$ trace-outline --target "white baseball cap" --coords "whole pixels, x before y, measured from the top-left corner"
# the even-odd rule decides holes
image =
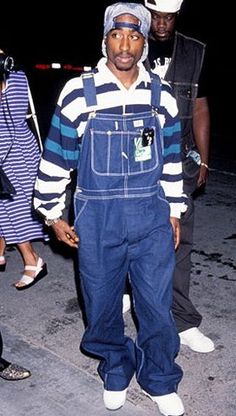
[[[179,11],[181,7],[183,0],[145,0],[145,6],[149,9],[158,12],[171,13],[175,13]]]

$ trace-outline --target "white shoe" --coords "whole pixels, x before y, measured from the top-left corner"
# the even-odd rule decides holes
[[[127,388],[125,390],[119,391],[109,391],[104,389],[103,398],[104,403],[105,407],[109,410],[117,410],[120,408],[124,405],[126,400]]]
[[[122,312],[123,314],[129,311],[131,307],[131,303],[130,296],[129,294],[124,294],[123,297],[123,307]]]
[[[213,341],[208,337],[203,334],[197,327],[193,327],[189,329],[181,332],[179,334],[180,339],[180,343],[187,346],[192,350],[196,352],[205,353],[212,352],[215,348]]]
[[[152,396],[146,392],[144,390],[143,392],[144,394],[148,396],[151,400],[155,402],[158,406],[160,413],[164,415],[165,416],[183,416],[185,411],[184,408],[182,401],[180,398],[176,393],[172,393],[160,396]]]

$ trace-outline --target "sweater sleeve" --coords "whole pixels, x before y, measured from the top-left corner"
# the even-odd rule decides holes
[[[53,219],[60,217],[65,207],[66,193],[66,188],[71,180],[71,172],[77,167],[79,156],[78,134],[76,129],[72,122],[66,117],[63,114],[63,101],[61,106],[59,103],[60,99],[59,100],[52,118],[48,136],[46,139],[43,153],[39,167],[38,174],[35,185],[34,202],[34,206],[37,211],[48,218]]]
[[[187,208],[186,202],[187,198],[183,191],[182,163],[181,158],[181,148],[180,144],[181,136],[181,128],[176,101],[172,94],[169,86],[164,84],[161,96],[161,109],[162,113],[160,116],[161,122],[163,129],[163,158],[164,160],[163,171],[161,179],[161,184],[164,190],[167,199],[170,205],[170,215],[173,217],[180,218],[182,212],[185,212]]]

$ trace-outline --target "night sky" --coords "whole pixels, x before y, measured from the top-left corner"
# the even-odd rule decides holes
[[[83,4],[79,2],[64,2],[64,6],[50,3],[50,9],[54,8],[53,12],[48,10],[48,2],[42,2],[32,1],[31,7],[25,5],[20,2],[14,5],[14,19],[8,5],[1,7],[0,40],[0,47],[6,49],[9,54],[26,69],[33,85],[39,75],[32,72],[32,69],[36,63],[49,63],[53,62],[70,63],[75,66],[94,66],[101,55],[101,47],[104,11],[107,6],[114,3],[114,1],[99,0],[87,1]],[[219,145],[223,134],[224,140],[228,140],[231,149],[233,145],[233,137],[232,124],[228,121],[234,118],[234,108],[226,104],[233,98],[231,81],[234,79],[231,55],[235,47],[232,40],[233,24],[232,26],[233,14],[228,10],[214,8],[215,2],[208,0],[184,0],[178,20],[178,29],[187,35],[193,36],[208,44],[211,58],[210,75],[210,100],[213,119],[213,132]],[[57,80],[54,87],[51,73],[41,81],[45,84],[46,96],[41,87],[36,89],[36,94],[41,93],[40,99],[44,98],[50,105],[56,100],[57,94],[64,81],[63,77]],[[235,155],[235,144],[234,149],[230,150],[230,155]],[[51,89],[46,89],[49,82]],[[83,12],[79,9],[83,6]],[[67,74],[68,78],[73,75]],[[229,84],[225,84],[226,79]]]
[[[0,32],[1,46],[3,46],[21,62],[31,63],[37,61],[73,61],[78,65],[95,64],[100,52],[100,46],[102,37],[103,21],[105,7],[115,2],[107,0],[91,1],[87,0],[83,5],[82,0],[76,4],[66,1],[64,6],[58,6],[58,3],[50,4],[50,12],[48,9],[47,2],[42,2],[32,1],[32,7],[26,7],[21,1],[14,8],[14,20],[11,19],[11,15],[8,10],[5,18],[1,12]],[[212,22],[211,10],[206,7],[207,0],[184,0],[181,10],[179,21],[180,28],[184,29],[186,34],[196,36],[201,40],[206,41],[210,41],[214,40],[213,32],[216,32],[216,17]],[[84,10],[80,11],[81,6]],[[213,3],[208,0],[211,5]],[[78,8],[75,12],[75,7]]]

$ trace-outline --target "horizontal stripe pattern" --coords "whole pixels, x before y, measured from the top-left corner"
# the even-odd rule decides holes
[[[40,158],[40,154],[38,144],[27,123],[26,116],[28,109],[28,88],[26,76],[22,71],[17,72],[11,72],[7,82],[6,88],[2,93],[0,108],[0,156],[3,161],[4,158],[3,166],[4,170],[16,189],[16,194],[11,200],[0,200],[0,237],[4,237],[8,244],[18,244],[27,241],[42,239],[48,240],[48,236],[45,232],[44,227],[33,207],[32,201],[36,176]]]
[[[35,206],[41,213],[46,213],[49,218],[55,218],[61,215],[59,207],[63,210],[65,206],[65,189],[63,194],[62,189],[68,179],[68,172],[77,168],[80,152],[80,147],[89,114],[94,110],[110,114],[131,114],[139,112],[144,112],[150,109],[151,94],[150,87],[150,76],[141,63],[138,80],[127,91],[109,70],[106,65],[106,60],[102,57],[94,71],[94,78],[96,89],[97,106],[87,107],[83,91],[82,77],[74,78],[68,81],[60,93],[45,146],[42,160],[40,164],[38,176],[35,187],[36,191]],[[182,192],[182,165],[180,155],[180,125],[176,103],[171,93],[170,86],[163,80],[160,107],[160,124],[163,129],[164,143],[164,151],[163,188],[172,210],[172,205],[176,205],[179,218],[181,211],[185,211],[185,198]],[[60,182],[61,186],[58,190],[58,178],[62,177],[64,171],[66,182]],[[55,189],[59,191],[56,199],[55,195]],[[50,194],[52,203],[49,208]],[[53,172],[51,177],[47,172]]]

